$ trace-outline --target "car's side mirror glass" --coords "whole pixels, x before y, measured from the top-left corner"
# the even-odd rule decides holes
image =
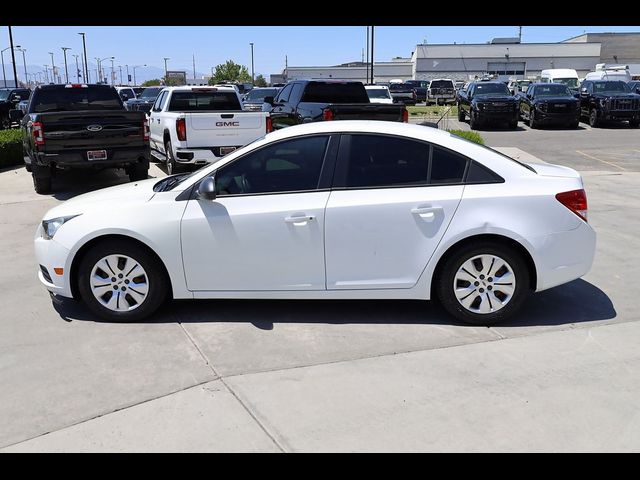
[[[197,190],[197,198],[200,200],[215,200],[216,196],[215,176],[208,176],[203,179],[200,183]]]

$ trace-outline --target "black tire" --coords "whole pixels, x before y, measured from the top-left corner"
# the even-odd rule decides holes
[[[35,166],[31,166],[32,170],[32,177],[35,191],[39,194],[46,194],[50,193],[52,189],[52,185],[51,170],[49,167]]]
[[[529,115],[529,123],[528,121],[529,126],[531,129],[535,129],[539,128],[539,124],[536,119],[535,116],[535,110],[531,109]]]
[[[460,105],[458,105],[458,121],[463,122],[465,121],[465,114]]]
[[[31,164],[29,164],[25,163],[25,167],[26,171],[31,173],[32,171],[32,169]]]
[[[640,120],[634,119],[630,120],[629,119],[629,124],[631,128],[638,128],[640,125]]]
[[[11,123],[8,117],[3,117],[1,121],[0,122],[0,128],[3,129],[10,129]]]
[[[162,304],[166,300],[169,289],[169,283],[166,274],[159,261],[147,250],[134,242],[122,239],[101,242],[92,247],[84,256],[81,261],[78,270],[77,285],[81,299],[91,312],[106,320],[118,322],[125,322],[142,320],[153,314]],[[90,280],[92,271],[96,263],[108,255],[126,255],[139,264],[145,271],[148,284],[148,294],[139,305],[128,311],[114,311],[102,305],[94,295],[91,289]],[[112,283],[119,287],[120,278],[113,283],[107,278],[105,282]],[[119,272],[115,264],[113,274],[115,279]],[[114,290],[124,298],[128,293],[121,293],[121,290]],[[122,287],[127,287],[123,283]]]
[[[509,246],[494,242],[486,241],[466,245],[453,252],[444,262],[435,281],[434,289],[437,297],[446,311],[456,318],[464,322],[476,325],[493,325],[505,320],[517,312],[531,292],[530,279],[530,273],[525,260],[518,251]],[[479,255],[494,255],[499,257],[509,264],[514,274],[516,285],[512,296],[504,306],[496,311],[484,314],[472,312],[463,306],[456,297],[454,283],[456,273],[466,261]],[[476,289],[476,296],[484,300],[480,295],[486,295],[490,305],[491,303],[487,289],[482,294]]]
[[[473,109],[471,109],[470,112],[470,119],[469,124],[471,129],[474,130],[478,130],[479,126],[479,122],[478,121],[475,113]]]
[[[518,121],[517,119],[514,121],[510,121],[508,125],[510,129],[514,130],[517,129],[518,125]]]
[[[170,175],[181,173],[184,171],[184,167],[178,163],[176,161],[173,155],[172,145],[170,140],[167,140],[165,147],[166,156],[167,160],[166,163],[167,173]]]
[[[148,178],[149,164],[148,160],[145,159],[137,163],[129,166],[127,171],[129,178],[131,182],[145,180]]]
[[[596,128],[599,127],[600,123],[600,119],[598,115],[597,109],[593,108],[592,108],[589,113],[589,124],[592,128]]]
[[[570,127],[568,128],[577,129],[579,126],[579,120],[576,120],[572,122],[568,125]]]

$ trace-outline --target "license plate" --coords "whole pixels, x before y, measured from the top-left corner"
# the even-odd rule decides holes
[[[236,147],[221,147],[220,150],[221,155],[225,155],[232,152],[236,150]]]
[[[106,160],[107,158],[107,154],[106,150],[97,150],[95,151],[87,151],[87,158],[89,161],[102,160]]]

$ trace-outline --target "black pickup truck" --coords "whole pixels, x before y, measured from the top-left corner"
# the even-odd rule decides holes
[[[2,129],[6,129],[10,128],[12,123],[9,114],[11,110],[16,109],[19,102],[29,99],[31,92],[29,89],[23,88],[0,88],[0,125]]]
[[[574,95],[566,85],[562,83],[531,83],[525,93],[518,96],[520,103],[520,117],[527,122],[532,129],[538,128],[542,124],[559,124],[568,126],[571,128],[577,128],[579,124],[580,110],[580,103]]]
[[[404,105],[395,105],[371,103],[362,82],[346,81],[302,80],[287,83],[278,93],[276,97],[267,97],[263,100],[270,106],[269,110],[274,130],[298,124],[320,121],[337,120],[379,120],[403,122],[408,122],[408,113]]]
[[[466,90],[458,92],[458,121],[464,121],[466,116],[469,116],[471,129],[478,129],[480,124],[493,123],[507,123],[510,129],[516,129],[519,117],[519,101],[509,91],[505,83],[497,81],[479,81],[470,83]]]
[[[149,126],[145,113],[138,111],[126,111],[118,94],[112,86],[104,85],[43,85],[36,88],[25,114],[19,110],[10,111],[12,117],[21,118],[20,125],[23,131],[23,141],[26,169],[31,171],[36,192],[47,193],[51,191],[51,179],[56,169],[87,168],[95,169],[114,168],[124,168],[132,181],[146,179],[148,175],[150,150],[149,143]]]
[[[622,81],[593,80],[585,80],[580,87],[580,96],[581,116],[587,118],[591,127],[599,127],[602,121],[628,121],[631,127],[636,128],[640,126],[640,95],[632,92],[626,83]]]

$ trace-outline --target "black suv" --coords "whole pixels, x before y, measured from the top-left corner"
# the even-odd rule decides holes
[[[631,127],[636,128],[640,125],[640,94],[632,93],[629,87],[624,81],[590,80],[585,80],[580,87],[581,116],[588,118],[589,124],[593,127],[598,127],[602,121],[628,121]]]
[[[17,105],[22,101],[30,99],[31,90],[24,88],[0,88],[0,124],[2,129],[6,129],[10,128],[12,122],[11,121],[9,115],[10,110],[17,109]]]
[[[466,91],[461,90],[458,94],[458,121],[464,121],[466,116],[469,116],[471,129],[477,129],[482,123],[507,123],[510,129],[516,129],[519,117],[519,100],[512,96],[505,83],[497,81],[478,81],[470,83]]]
[[[520,115],[522,119],[528,122],[529,126],[533,129],[544,123],[549,124],[553,123],[566,125],[573,128],[577,128],[579,124],[580,112],[580,102],[564,83],[535,83],[530,84],[525,94],[519,96],[520,100]]]

